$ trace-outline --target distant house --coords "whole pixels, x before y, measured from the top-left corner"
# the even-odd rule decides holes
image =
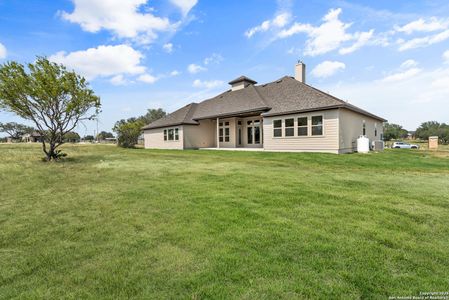
[[[210,99],[197,103],[191,103],[144,127],[144,148],[171,149],[196,149],[200,148],[233,149],[258,148],[273,151],[297,151],[345,153],[354,151],[356,139],[361,135],[366,135],[371,141],[382,140],[384,119],[319,90],[305,83],[305,64],[297,63],[294,78],[286,76],[272,82],[260,85],[250,78],[243,76],[229,82],[231,89]]]
[[[26,134],[22,136],[22,141],[25,142],[32,142],[30,143],[37,142],[42,142],[43,137],[42,136],[40,133],[35,131],[36,132],[34,132],[30,134]]]

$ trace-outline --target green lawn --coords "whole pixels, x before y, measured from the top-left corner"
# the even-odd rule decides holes
[[[342,155],[295,153],[126,150],[111,146],[63,146],[70,158],[61,163],[44,163],[39,160],[42,155],[38,145],[0,145],[0,298],[69,298],[78,299],[121,298],[150,299],[173,298],[237,298],[241,299],[314,298],[386,298],[390,296],[418,295],[422,291],[449,291],[449,156],[446,152],[432,153],[423,151],[389,150],[382,153]]]

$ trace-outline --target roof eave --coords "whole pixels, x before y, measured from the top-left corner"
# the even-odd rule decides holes
[[[276,112],[272,113],[268,112],[262,114],[262,116],[267,117],[285,115],[298,113],[307,112],[318,111],[322,110],[326,110],[337,109],[343,107],[343,105],[331,105],[333,106],[320,107],[316,108],[312,108],[306,109],[296,110],[281,112]]]
[[[293,114],[298,113],[309,112],[327,110],[343,108],[347,109],[360,114],[365,115],[383,122],[387,122],[387,120],[385,119],[370,113],[357,109],[342,104],[340,105],[335,105],[323,107],[314,108],[298,110],[282,112],[268,113],[270,112],[263,113],[262,116],[267,117],[268,117]]]
[[[175,126],[186,125],[199,125],[199,123],[182,122],[178,122],[178,123],[167,124],[163,125],[150,126],[148,125],[141,128],[141,130],[149,130],[162,128],[166,128]]]
[[[263,112],[268,110],[272,108],[268,107],[262,107],[260,108],[254,109],[241,111],[230,113],[219,114],[215,115],[203,116],[195,118],[194,120],[214,119],[219,118],[232,117],[236,116],[240,116],[251,113]]]

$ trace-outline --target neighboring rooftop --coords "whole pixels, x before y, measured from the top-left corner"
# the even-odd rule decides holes
[[[252,114],[261,114],[264,116],[271,116],[337,108],[345,108],[371,117],[382,121],[386,120],[357,107],[288,76],[283,77],[273,82],[261,85],[255,85],[257,82],[245,76],[242,76],[230,82],[231,86],[239,83],[244,82],[247,86],[229,90],[212,98],[203,101],[199,103],[191,103],[176,111],[144,127],[143,129],[149,129],[186,124],[199,125],[198,120],[205,119],[211,119],[219,117],[227,117]]]

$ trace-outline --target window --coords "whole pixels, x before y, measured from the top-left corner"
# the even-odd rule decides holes
[[[321,116],[312,116],[312,135],[315,136],[319,135],[323,135],[323,117]]]
[[[252,144],[253,142],[253,127],[247,127],[247,142],[248,144]]]
[[[308,134],[308,118],[306,117],[302,117],[297,119],[298,125],[298,136],[307,136]]]
[[[229,122],[220,122],[219,125],[220,126],[219,131],[219,142],[229,142],[230,140],[230,133]]]
[[[294,119],[292,118],[288,119],[285,119],[285,137],[294,136]]]
[[[170,129],[165,129],[163,133],[164,133],[164,141],[178,141],[179,139],[179,128],[174,128]]]
[[[366,133],[366,125],[364,120],[363,123],[362,129],[363,127],[362,131],[362,135],[364,135],[365,137]]]
[[[377,123],[375,123],[375,125],[374,136],[377,137]]]
[[[282,137],[282,120],[274,120],[273,123],[273,137]]]
[[[222,142],[224,141],[223,134],[224,130],[223,132],[223,128],[219,128],[219,141]]]

